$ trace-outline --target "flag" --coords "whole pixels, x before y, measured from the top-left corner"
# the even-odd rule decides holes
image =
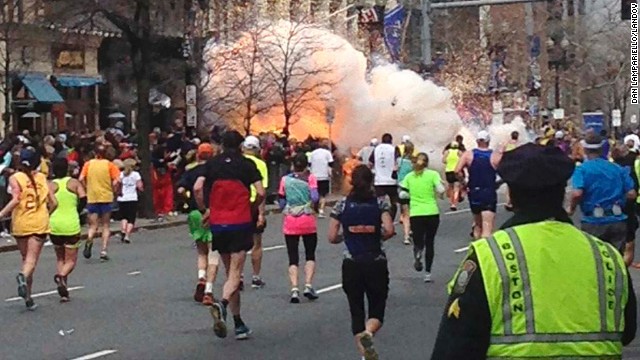
[[[375,23],[379,22],[378,15],[376,9],[372,8],[367,8],[369,9],[364,9],[360,10],[359,18],[359,22],[364,24],[367,23]]]
[[[394,61],[398,61],[400,59],[403,31],[404,24],[406,17],[406,12],[403,6],[399,5],[394,8],[385,14],[384,19],[384,36],[386,45],[391,56]]]

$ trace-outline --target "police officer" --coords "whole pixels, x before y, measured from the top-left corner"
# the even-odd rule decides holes
[[[614,247],[583,232],[573,226],[563,206],[566,183],[574,169],[573,163],[558,148],[527,144],[504,154],[497,171],[509,186],[515,214],[493,235],[472,243],[467,257],[449,285],[449,296],[432,356],[436,360],[457,359],[470,360],[492,358],[509,359],[548,358],[621,358],[622,346],[632,342],[636,331],[636,300],[630,279],[621,255]]]

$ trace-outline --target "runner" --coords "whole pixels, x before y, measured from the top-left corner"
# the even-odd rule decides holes
[[[626,239],[625,247],[623,255],[624,260],[627,267],[631,265],[633,261],[635,250],[635,240],[636,234],[639,224],[637,214],[637,198],[635,199],[626,199],[626,202],[623,211],[627,216]],[[637,194],[639,189],[638,182],[638,178],[635,169],[635,164],[637,160],[637,154],[631,150],[633,149],[633,144],[629,144],[632,146],[622,145],[614,147],[612,151],[612,157],[615,163],[622,167],[629,172],[634,185],[634,189]]]
[[[457,142],[452,142],[444,152],[442,161],[445,165],[445,176],[448,184],[447,193],[450,203],[450,211],[456,211],[460,195],[460,183],[458,174],[456,174],[455,170],[462,153]]]
[[[329,242],[336,245],[344,240],[345,246],[344,257],[342,265],[342,286],[348,300],[351,317],[351,326],[358,350],[365,360],[378,360],[378,355],[373,345],[373,338],[381,328],[383,323],[389,288],[389,274],[387,261],[382,242],[394,236],[393,220],[390,214],[390,204],[386,198],[377,198],[372,188],[374,177],[367,165],[360,165],[354,170],[352,180],[353,189],[349,195],[338,202],[332,211],[328,233]],[[368,303],[368,317],[365,312],[365,295]],[[339,235],[341,226],[343,235]]]
[[[257,207],[252,209],[252,216],[254,223],[253,247],[251,251],[251,256],[253,272],[252,281],[252,288],[257,289],[263,288],[266,284],[260,276],[262,261],[263,249],[262,240],[263,234],[266,228],[265,209],[266,201],[266,197]],[[253,136],[249,136],[244,140],[243,148],[244,156],[254,162],[262,178],[263,188],[268,189],[268,172],[266,163],[259,157],[261,147],[259,138]],[[250,202],[254,203],[256,196],[256,190],[252,186]]]
[[[428,169],[429,159],[427,153],[419,153],[414,164],[414,170],[405,177],[400,186],[400,198],[409,199],[409,207],[410,221],[414,244],[414,267],[416,271],[421,272],[423,268],[422,255],[425,254],[425,262],[424,266],[425,272],[424,282],[432,282],[431,269],[434,257],[434,241],[440,223],[438,203],[436,196],[442,198],[446,190],[437,171]]]
[[[143,184],[141,176],[138,172],[133,170],[136,164],[134,159],[129,158],[123,161],[124,168],[120,176],[120,181],[122,185],[122,190],[121,194],[118,198],[119,211],[121,218],[122,227],[121,232],[121,242],[129,244],[130,242],[130,236],[134,228],[137,216],[138,208],[138,192],[143,192],[144,190]]]
[[[397,169],[398,167],[398,182],[401,184],[403,180],[413,169],[415,146],[410,142],[404,143],[404,155],[398,159]],[[404,240],[404,245],[410,245],[413,240],[410,226],[409,213],[409,200],[400,198],[399,201],[401,208],[400,222],[403,226]],[[398,191],[402,191],[399,188]]]
[[[411,138],[409,135],[405,135],[401,137],[403,138],[400,145],[398,145],[399,156],[403,156],[407,153],[406,149],[405,149],[408,143],[411,143]],[[413,148],[413,152],[408,153],[410,156],[415,158],[416,157],[418,153],[414,146]]]
[[[284,215],[283,226],[289,261],[288,273],[291,286],[291,292],[290,303],[300,303],[298,283],[299,249],[298,248],[301,237],[304,244],[306,261],[304,269],[305,275],[305,286],[303,295],[310,300],[316,300],[318,296],[312,285],[316,267],[315,254],[318,241],[316,219],[313,213],[319,199],[318,188],[318,182],[314,175],[307,171],[308,163],[305,155],[297,155],[293,163],[293,173],[282,178],[279,187],[279,203]]]
[[[240,149],[244,139],[237,131],[229,131],[222,136],[223,153],[209,160],[205,166],[205,176],[199,176],[194,186],[194,191],[198,207],[211,227],[213,239],[212,249],[219,251],[227,272],[227,280],[224,284],[222,298],[214,303],[211,309],[211,313],[214,319],[214,331],[217,336],[223,338],[227,335],[226,319],[228,305],[232,313],[235,325],[235,335],[238,340],[247,339],[252,332],[243,322],[240,315],[240,294],[239,289],[241,272],[244,267],[247,252],[253,247],[253,226],[251,207],[260,205],[265,196],[265,190],[262,185],[261,176],[254,163],[243,156]],[[253,203],[250,202],[250,185],[256,186],[256,197]],[[210,191],[208,211],[205,203],[205,189]]]
[[[320,146],[312,152],[309,158],[311,173],[316,177],[318,184],[318,189],[320,198],[319,205],[318,218],[324,218],[325,216],[324,210],[326,203],[326,197],[330,191],[330,185],[332,168],[334,160],[330,150],[330,142],[327,140],[323,140]]]
[[[22,150],[20,154],[20,163],[18,171],[9,178],[12,198],[9,202],[0,212],[0,219],[6,217],[11,213],[12,227],[12,234],[15,238],[22,258],[22,268],[16,278],[18,283],[18,295],[24,299],[27,309],[33,311],[37,306],[31,297],[32,290],[33,276],[41,251],[47,236],[50,232],[49,219],[49,212],[54,211],[58,203],[49,187],[45,176],[37,170],[42,160],[33,148]]]
[[[490,236],[493,230],[497,203],[496,180],[496,169],[501,158],[502,152],[493,152],[489,147],[490,137],[487,131],[481,130],[477,136],[477,148],[464,153],[459,161],[455,171],[460,177],[466,168],[469,174],[468,189],[468,195],[474,222],[472,233],[474,239]]]
[[[50,183],[50,187],[56,198],[58,205],[56,209],[51,215],[50,219],[51,233],[50,238],[55,250],[57,261],[57,272],[54,278],[60,298],[60,302],[69,302],[69,291],[67,290],[68,276],[74,269],[77,262],[78,250],[81,245],[80,241],[81,227],[79,214],[84,208],[87,202],[85,189],[79,181],[69,176],[69,165],[67,159],[64,157],[55,159],[53,163],[53,171],[54,179]]]
[[[120,171],[114,164],[105,158],[107,148],[103,145],[98,145],[95,150],[95,158],[85,163],[82,169],[79,179],[87,189],[87,199],[88,203],[87,207],[89,224],[88,236],[84,248],[83,255],[86,259],[90,259],[92,255],[92,249],[94,238],[98,230],[100,224],[102,227],[102,247],[100,255],[101,261],[109,261],[107,250],[110,237],[110,223],[114,193],[119,192],[120,178]]]
[[[369,166],[369,160],[372,154],[379,142],[378,139],[374,138],[372,140],[371,138],[369,145],[363,147],[358,153],[358,158],[361,162],[363,164]]]
[[[197,281],[196,289],[193,296],[195,301],[204,305],[209,306],[213,305],[213,284],[217,276],[220,257],[218,251],[210,251],[210,245],[212,241],[212,236],[210,228],[204,225],[202,213],[199,210],[193,192],[194,185],[198,178],[206,175],[206,163],[213,155],[215,151],[212,145],[208,143],[202,143],[198,146],[197,153],[197,157],[198,161],[183,173],[181,178],[178,183],[178,193],[184,196],[188,199],[187,203],[188,207],[188,222],[190,234],[196,244],[197,252]],[[205,198],[208,198],[208,192],[205,188]]]
[[[387,133],[383,135],[381,144],[376,147],[370,158],[370,162],[373,166],[375,175],[374,183],[377,196],[388,196],[391,204],[391,215],[394,220],[397,212],[397,205],[399,201],[398,197],[397,180],[397,167],[396,169],[397,160],[400,156],[398,148],[392,145],[393,141],[392,135]]]

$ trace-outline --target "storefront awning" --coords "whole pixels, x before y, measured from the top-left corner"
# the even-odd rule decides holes
[[[42,75],[28,74],[21,78],[21,82],[22,82],[29,92],[38,102],[45,103],[60,103],[65,102],[61,96],[55,88],[54,88],[46,77]]]
[[[85,87],[94,86],[100,84],[104,82],[101,76],[96,77],[76,76],[56,76],[59,85],[63,87]]]

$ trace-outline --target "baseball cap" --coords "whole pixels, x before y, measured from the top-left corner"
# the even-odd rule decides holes
[[[20,154],[20,163],[30,169],[35,170],[39,166],[41,162],[41,158],[35,150],[31,148],[23,149]]]
[[[565,135],[563,131],[559,130],[555,133],[555,138],[558,139],[563,139]]]
[[[490,136],[489,132],[485,131],[486,130],[481,130],[477,135],[477,141],[482,141],[486,142],[490,141]]]
[[[572,160],[568,157],[557,147],[550,147],[529,143],[521,146],[511,151],[505,152],[498,167],[497,171],[501,178],[510,186],[521,189],[537,190],[559,186],[565,186],[574,171],[575,166]]]
[[[410,141],[411,139],[412,138],[408,135],[404,135],[403,137],[402,135],[402,143],[405,143]]]
[[[244,139],[243,147],[244,147],[248,149],[260,149],[260,141],[257,137],[253,136],[249,136]]]
[[[198,157],[202,157],[205,155],[213,155],[214,151],[214,150],[213,146],[209,143],[202,143],[198,146],[197,151],[197,155]]]
[[[196,137],[197,138],[193,138],[191,141],[193,144],[197,146],[201,144],[201,140],[200,139]]]
[[[378,140],[377,138],[373,138],[372,140],[371,138],[370,144],[374,146],[378,144]]]

